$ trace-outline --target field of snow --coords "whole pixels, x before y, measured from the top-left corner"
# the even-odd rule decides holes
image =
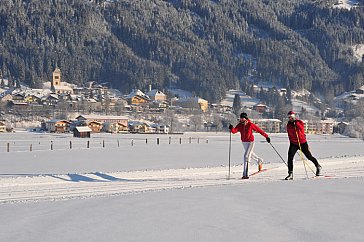
[[[257,133],[255,152],[264,158],[266,171],[251,176],[249,180],[241,180],[242,147],[239,141],[239,135],[232,135],[231,156],[231,171],[229,176],[228,161],[229,133],[187,133],[183,135],[124,135],[98,134],[89,139],[77,139],[67,135],[57,135],[30,133],[0,134],[0,212],[3,222],[0,226],[0,241],[363,241],[362,229],[364,192],[364,141],[357,139],[352,139],[338,135],[308,135],[311,150],[323,167],[323,172],[327,177],[313,178],[313,165],[309,161],[306,170],[300,157],[296,156],[293,182],[281,180],[287,175],[287,169],[272,147]],[[289,141],[286,134],[271,134],[272,144],[285,160]],[[257,165],[251,162],[249,170],[250,175],[257,170]]]

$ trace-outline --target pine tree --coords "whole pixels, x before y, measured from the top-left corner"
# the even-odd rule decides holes
[[[239,94],[235,94],[233,102],[233,111],[236,116],[240,116],[239,115],[241,108],[241,101],[240,96]]]

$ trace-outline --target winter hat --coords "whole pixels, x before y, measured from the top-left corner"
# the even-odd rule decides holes
[[[241,113],[240,116],[240,118],[243,118],[248,119],[247,113]]]
[[[295,112],[293,111],[289,111],[287,115],[290,117],[296,118],[295,117]]]

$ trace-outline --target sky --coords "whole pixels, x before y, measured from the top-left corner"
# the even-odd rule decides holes
[[[179,137],[173,136],[169,145],[167,135],[160,136],[160,146],[153,142],[157,137],[153,135],[119,135],[101,134],[92,138],[92,148],[88,149],[81,147],[85,140],[72,138],[68,135],[51,136],[47,134],[26,133],[0,134],[0,212],[3,222],[0,226],[0,241],[240,241],[362,241],[363,202],[364,196],[363,186],[364,160],[363,141],[338,135],[309,135],[308,140],[313,154],[319,161],[326,177],[315,178],[309,167],[306,174],[301,157],[296,156],[293,181],[282,180],[287,174],[287,169],[273,149],[258,133],[256,139],[255,151],[265,159],[264,172],[251,176],[249,180],[240,180],[242,149],[238,135],[232,135],[230,177],[228,171],[228,157],[229,137],[228,133],[187,133]],[[271,134],[272,144],[285,160],[288,147],[287,134]],[[20,149],[31,142],[48,144],[52,139],[55,150],[49,150],[48,145],[31,152]],[[18,151],[6,152],[4,148],[8,142],[17,147]],[[257,170],[256,164],[250,163],[249,175]],[[67,146],[70,141],[77,143],[71,151]],[[103,139],[106,143],[105,148],[97,147]],[[115,144],[119,138],[119,147]],[[180,145],[179,138],[183,141]]]

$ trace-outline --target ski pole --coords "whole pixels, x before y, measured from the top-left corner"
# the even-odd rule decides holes
[[[302,160],[306,174],[307,178],[308,178],[308,174],[307,172],[306,165],[310,168],[313,173],[314,173],[313,171],[306,162],[303,156],[303,154],[299,138],[295,122],[294,124],[295,130],[297,138],[297,139],[299,146],[300,152],[300,156]]]
[[[271,142],[270,144],[274,150],[278,155],[286,166],[288,167],[288,165],[282,157],[275,148],[272,144]]]
[[[231,168],[230,170],[231,158],[231,131],[228,133],[230,133],[229,144],[229,154],[228,158],[229,172],[229,178],[230,176],[230,172]]]

